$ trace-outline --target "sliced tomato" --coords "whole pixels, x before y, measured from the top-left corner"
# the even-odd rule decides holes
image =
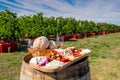
[[[80,53],[73,53],[74,58],[75,57],[79,57],[80,55]]]
[[[69,62],[70,60],[66,58],[64,58],[64,57],[59,60],[62,62]]]

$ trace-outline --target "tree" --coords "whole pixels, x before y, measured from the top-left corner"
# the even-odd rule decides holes
[[[0,13],[0,36],[4,38],[6,41],[8,37],[15,37],[16,35],[17,29],[16,31],[17,27],[17,24],[16,26],[17,22],[17,14],[16,13],[12,13],[12,12],[6,9],[5,11],[1,12]]]
[[[92,32],[98,32],[98,29],[95,22],[91,21],[89,23],[91,31]]]

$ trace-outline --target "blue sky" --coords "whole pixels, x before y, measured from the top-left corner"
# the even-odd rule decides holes
[[[26,15],[30,15],[35,14],[39,12],[43,12],[44,16],[50,17],[51,16],[58,17],[56,16],[68,17],[72,17],[78,20],[91,20],[95,22],[103,22],[115,24],[119,24],[120,26],[120,0],[0,0],[0,11],[3,11],[5,6],[10,10],[13,12],[17,13],[18,16]]]

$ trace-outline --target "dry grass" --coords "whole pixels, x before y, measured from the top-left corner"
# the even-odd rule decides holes
[[[90,65],[91,69],[91,75],[92,73],[91,77],[92,75],[92,80],[119,80],[120,78],[120,72],[119,74],[120,66],[119,60],[120,62],[120,60],[110,59],[98,59],[96,63],[95,65],[95,63],[91,63]]]

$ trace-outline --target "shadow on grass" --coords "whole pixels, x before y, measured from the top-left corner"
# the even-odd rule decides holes
[[[26,44],[22,44],[19,46],[17,51],[20,52],[27,52],[27,45]]]
[[[73,42],[77,42],[77,39],[71,39],[68,41]]]

